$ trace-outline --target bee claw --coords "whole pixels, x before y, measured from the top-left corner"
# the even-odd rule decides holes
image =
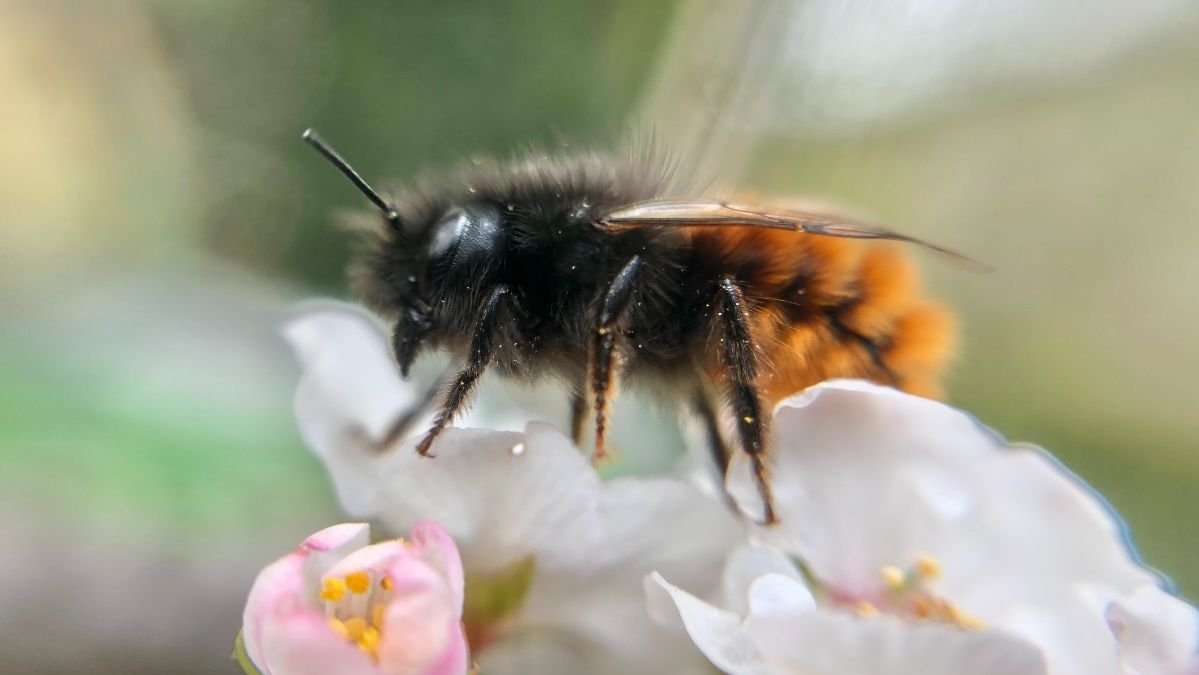
[[[593,468],[598,468],[608,460],[610,456],[606,450],[602,445],[598,445],[595,449],[591,457],[591,463]]]
[[[778,525],[779,521],[772,505],[767,503],[765,507],[765,512],[762,520],[755,521],[755,524],[762,527],[772,527]]]
[[[422,457],[429,458],[433,458],[437,456],[431,453],[431,447],[436,437],[436,434],[428,434],[419,443],[416,448],[417,453]]]

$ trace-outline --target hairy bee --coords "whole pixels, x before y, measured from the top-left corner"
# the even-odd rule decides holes
[[[737,444],[749,456],[768,522],[775,521],[766,466],[768,418],[775,402],[818,381],[840,377],[864,378],[930,396],[939,393],[938,379],[953,346],[953,319],[940,305],[920,295],[915,269],[895,244],[878,240],[910,242],[953,253],[876,226],[815,211],[668,195],[664,173],[641,161],[613,161],[593,154],[565,160],[538,156],[504,165],[469,165],[463,171],[420,184],[391,202],[380,196],[334,151],[309,129],[303,137],[344,173],[383,213],[367,229],[367,250],[354,264],[354,288],[364,302],[394,322],[393,349],[402,375],[425,348],[441,348],[461,359],[462,367],[440,394],[435,421],[416,448],[422,455],[465,406],[485,369],[522,379],[558,378],[573,388],[571,433],[579,443],[588,414],[595,416],[595,459],[603,458],[606,423],[618,380],[665,384],[695,407],[708,429],[714,460],[726,471],[731,455],[718,420],[725,406],[734,414]],[[403,431],[409,415],[398,421],[388,442]]]

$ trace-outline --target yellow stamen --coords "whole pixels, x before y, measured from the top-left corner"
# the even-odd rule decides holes
[[[352,592],[359,595],[367,592],[370,587],[370,578],[369,573],[362,571],[356,571],[345,576],[345,585]]]
[[[383,576],[380,581],[380,586],[384,591],[388,591],[392,589],[393,585],[392,581],[389,577]]]
[[[934,613],[934,609],[929,598],[922,595],[917,595],[912,598],[911,603],[912,614],[917,618],[922,619],[927,619],[932,617]]]
[[[879,615],[879,610],[874,604],[864,600],[858,602],[855,608],[856,613],[861,617],[866,618],[874,617]]]
[[[895,590],[901,589],[906,584],[906,574],[900,568],[893,566],[885,566],[880,569],[880,574],[884,582],[890,589]]]
[[[915,568],[918,575],[923,579],[935,579],[941,576],[942,568],[940,561],[935,557],[927,554],[917,557]]]
[[[328,626],[343,639],[349,639],[349,633],[344,623],[336,618],[328,618]]]
[[[383,621],[384,605],[381,603],[376,603],[371,609],[371,624],[377,628],[382,628]]]
[[[952,622],[960,627],[970,630],[980,630],[985,627],[985,623],[981,618],[968,614],[957,607],[953,605],[949,605],[947,609]]]
[[[365,620],[358,617],[354,617],[344,621],[344,625],[347,631],[347,638],[353,641],[359,641],[368,627]]]
[[[372,656],[376,655],[381,636],[379,631],[372,627],[367,627],[357,641],[358,646]]]
[[[324,580],[319,596],[323,600],[331,602],[336,602],[341,600],[346,590],[346,583],[341,579],[335,577]]]

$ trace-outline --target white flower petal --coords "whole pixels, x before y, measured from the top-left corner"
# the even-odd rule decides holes
[[[773,671],[768,668],[750,639],[739,614],[718,608],[703,601],[667,581],[655,571],[647,581],[647,593],[665,592],[675,605],[688,634],[699,649],[715,666],[728,675],[770,675]]]
[[[1199,611],[1181,600],[1153,586],[1146,586],[1127,597],[1116,601],[1107,610],[1107,621],[1119,645],[1122,663],[1127,673],[1138,675],[1193,675],[1199,671]]]
[[[722,607],[742,615],[749,613],[748,600],[751,586],[757,579],[769,574],[782,575],[802,583],[802,575],[791,560],[777,549],[758,545],[747,544],[738,547],[730,554],[724,569],[722,584]]]
[[[772,573],[763,576],[754,581],[749,588],[749,612],[753,615],[761,616],[770,615],[792,615],[816,610],[816,602],[814,596],[802,582],[790,576]]]
[[[374,318],[344,303],[320,302],[294,316],[283,326],[283,333],[292,346],[304,367],[304,375],[298,388],[296,400],[297,415],[302,420],[312,418],[311,411],[319,408],[323,413],[300,428],[312,447],[325,444],[345,433],[344,426],[353,425],[356,431],[376,440],[384,438],[397,412],[418,404],[423,392],[419,385],[401,380],[397,375],[384,334]]]
[[[1029,643],[995,632],[971,632],[939,624],[908,624],[890,617],[859,618],[851,615],[824,611],[815,611],[796,615],[754,615],[749,618],[746,632],[771,673],[778,675],[806,675],[813,673],[868,675],[962,675],[1034,675],[1047,672],[1043,655]]]
[[[955,475],[994,446],[979,447],[979,427],[967,417],[949,407],[858,381],[833,381],[812,388],[778,405],[773,425],[773,485],[776,507],[782,516],[781,526],[762,531],[765,540],[804,560],[818,579],[836,578],[844,591],[869,595],[880,588],[879,566],[909,563],[939,540],[941,522],[959,517],[976,499]],[[739,496],[753,489],[745,462],[738,462],[728,481],[731,490]],[[905,405],[908,399],[928,406],[915,412]]]

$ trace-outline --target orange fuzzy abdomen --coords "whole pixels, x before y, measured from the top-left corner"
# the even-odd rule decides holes
[[[940,397],[942,376],[954,349],[957,328],[950,312],[922,294],[916,269],[901,245],[752,228],[728,228],[719,230],[698,230],[690,233],[692,246],[720,258],[720,268],[734,277],[743,290],[752,322],[751,328],[759,355],[757,385],[769,405],[823,380],[838,378],[864,378],[924,396]],[[709,371],[720,380],[724,378],[718,350],[710,350]]]

